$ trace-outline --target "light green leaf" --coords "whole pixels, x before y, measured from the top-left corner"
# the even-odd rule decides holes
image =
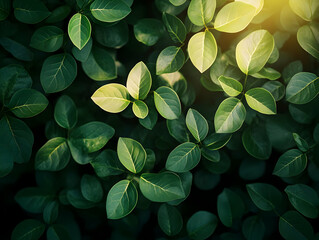
[[[84,15],[80,13],[75,13],[77,14],[73,15],[68,24],[68,34],[73,44],[80,50],[87,44],[91,36],[91,24],[88,18]]]
[[[101,87],[95,91],[91,98],[95,104],[96,104],[105,111],[113,113],[117,113],[123,111],[129,105],[131,101],[129,100],[130,98],[128,90],[122,85],[120,84],[114,83],[110,83],[112,84],[107,84]]]
[[[134,25],[134,34],[136,39],[147,46],[152,46],[156,44],[161,37],[164,31],[164,27],[162,23],[162,22],[157,19],[153,18],[144,18],[144,19],[137,20],[139,21]]]
[[[171,39],[175,42],[179,43],[183,43],[185,41],[186,35],[186,29],[184,23],[177,17],[173,15],[167,13],[163,13],[162,18],[162,19]]]
[[[107,196],[106,204],[106,208],[107,216],[110,219],[118,219],[122,218],[126,216],[130,213],[132,212],[136,205],[138,200],[138,194],[137,190],[135,186],[131,181],[127,180],[122,180],[114,185],[110,190]]]
[[[56,138],[51,139],[40,148],[36,154],[35,161],[35,170],[50,171],[59,171],[65,168],[69,162],[70,158],[70,151],[65,138],[60,137],[56,137]]]
[[[183,225],[183,219],[178,209],[172,206],[166,204],[162,204],[159,209],[158,212],[157,217],[159,226],[166,235],[171,236],[177,235],[182,229]]]
[[[101,201],[103,197],[103,188],[101,184],[98,179],[95,176],[86,174],[82,176],[81,181],[81,192],[83,196],[83,197],[89,201],[94,202],[96,203]]]
[[[244,106],[240,100],[236,98],[231,97],[226,99],[219,105],[219,106],[215,114],[214,121],[215,129],[217,133],[232,133],[240,129],[246,117],[246,110]]]
[[[243,91],[243,87],[241,83],[237,80],[231,77],[226,77],[222,75],[218,78],[218,80],[225,93],[230,96],[234,97],[238,95]]]
[[[181,104],[178,96],[176,92],[172,89],[168,87],[164,86],[161,87],[160,87],[155,91],[154,92],[154,100],[156,108],[160,115],[167,119],[171,120],[176,119],[180,116],[181,112]]]
[[[245,93],[245,97],[248,105],[253,109],[263,114],[272,115],[272,114],[276,114],[276,103],[274,98],[271,94],[270,92],[263,88],[254,88],[249,90]]]
[[[54,118],[58,125],[64,128],[68,129],[72,129],[76,125],[78,118],[78,113],[74,102],[70,97],[66,95],[62,95],[58,100],[55,106],[54,113]]]
[[[117,149],[117,153],[120,161],[123,165],[126,168],[130,171],[134,173],[136,173],[140,172],[143,168],[145,164],[147,156],[147,154],[145,150],[141,144],[133,139],[120,137],[118,141]]]
[[[249,4],[243,2],[235,1],[237,2],[232,2],[225,5],[218,13],[215,20],[214,25],[215,29],[222,32],[233,33],[235,33],[241,31],[247,27],[248,25],[252,20],[255,15],[256,11],[255,7]]]
[[[105,22],[115,22],[120,20],[124,18],[131,12],[131,8],[130,7],[125,1],[121,0],[96,0],[90,5],[90,9],[93,16],[100,21]]]
[[[166,169],[176,172],[186,172],[196,167],[200,160],[201,156],[199,147],[195,144],[191,142],[188,142],[181,144],[174,149],[169,155],[166,162]]]
[[[217,54],[217,44],[215,39],[213,35],[210,31],[205,30],[204,32],[200,32],[193,35],[189,41],[188,46],[188,53],[191,61],[196,68],[202,73],[206,71],[214,62],[216,58]]]
[[[251,5],[256,8],[255,17],[263,8],[264,4],[264,0],[236,0],[234,1],[246,3],[250,5]]]
[[[166,202],[175,200],[180,199],[185,197],[185,194],[180,177],[176,174],[171,172],[163,172],[161,173],[145,173],[141,175],[139,183],[140,189],[142,193],[145,197],[151,201],[156,202]]]
[[[191,0],[190,4],[189,5],[187,13],[188,17],[192,23],[198,26],[202,26],[207,24],[212,21],[215,12],[216,6],[216,0]]]
[[[38,240],[43,234],[45,230],[45,225],[41,222],[37,220],[31,219],[26,219],[19,223],[14,229],[11,236],[11,240]]]
[[[67,54],[61,54],[53,55],[49,57],[44,61],[41,72],[40,77],[41,84],[43,88],[46,93],[53,93],[61,91],[65,89],[70,86],[75,79],[77,75],[77,65],[75,60],[70,54],[66,53]]]
[[[276,70],[272,68],[269,68],[266,67],[262,68],[259,72],[252,74],[251,75],[256,78],[266,79],[271,80],[276,80],[280,78],[281,76],[280,72],[279,72]]]
[[[241,71],[247,75],[256,73],[260,71],[264,67],[268,60],[274,48],[275,44],[273,36],[266,30],[256,30],[248,35],[237,44],[236,51],[236,57],[237,63]]]
[[[126,86],[128,91],[132,97],[138,100],[139,99],[144,100],[147,96],[151,87],[152,83],[152,78],[150,72],[145,64],[141,61],[142,62],[137,63],[131,70],[128,76]]]
[[[34,32],[31,38],[30,45],[32,47],[38,50],[45,52],[54,52],[61,48],[61,47],[63,43],[63,39],[64,35],[63,30],[55,26],[46,26],[38,29]]]
[[[273,171],[273,174],[278,176],[281,177],[291,177],[296,176],[303,172],[307,165],[307,156],[299,150],[295,149],[291,149],[286,152],[282,155],[280,157],[277,162]]]
[[[187,226],[186,225],[188,235],[191,239],[198,240],[203,240],[209,238],[214,232],[217,226],[218,222],[218,221],[217,217],[213,214],[209,212],[205,211],[199,211],[195,213],[188,219]]]
[[[137,100],[133,102],[132,109],[135,116],[141,119],[143,119],[148,115],[149,111],[147,106],[143,101]]]
[[[314,23],[310,23],[299,28],[297,34],[297,38],[298,42],[302,48],[310,54],[317,59],[319,59],[319,37],[318,39],[319,33],[319,29],[318,25]],[[317,1],[312,1],[315,2]]]
[[[47,106],[49,102],[48,101],[46,97],[41,93],[33,89],[22,89],[15,92],[15,93],[12,97],[9,103],[8,107],[9,107],[11,112],[12,112],[18,117],[23,118],[27,118],[35,116],[42,112]]]
[[[316,12],[318,10],[319,6],[319,2],[315,0],[289,0],[289,5],[290,7],[294,12],[296,14],[300,17],[306,21],[310,21],[314,19],[312,18],[315,18]]]
[[[38,23],[42,21],[50,15],[49,11],[43,2],[39,0],[27,0],[29,1],[21,0],[14,0],[13,3],[14,12],[14,16],[21,22],[29,24],[34,24]]]
[[[208,133],[209,127],[207,121],[199,112],[195,110],[190,108],[187,113],[186,118],[186,124],[188,129],[192,134],[197,141],[199,142],[204,140]]]
[[[179,70],[183,67],[185,59],[184,53],[180,47],[173,46],[169,46],[160,52],[156,62],[156,74],[158,75],[166,73],[171,73],[175,72]]]

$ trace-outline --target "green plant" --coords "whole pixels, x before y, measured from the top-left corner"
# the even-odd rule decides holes
[[[0,167],[2,204],[7,225],[2,235],[4,239],[61,239],[143,239],[148,231],[148,239],[207,239],[215,236],[221,239],[318,239],[316,220],[319,214],[319,143],[319,116],[317,111],[319,87],[319,23],[319,1],[315,0],[190,0],[42,0],[0,0]]]

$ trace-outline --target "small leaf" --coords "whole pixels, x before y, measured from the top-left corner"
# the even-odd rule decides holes
[[[197,33],[190,38],[188,45],[188,53],[191,60],[194,66],[202,73],[206,71],[214,62],[216,58],[217,54],[217,44],[215,39],[213,35],[210,31],[204,31],[206,32],[201,32]]]
[[[137,100],[133,102],[132,109],[135,116],[141,119],[143,119],[148,115],[149,111],[147,106],[143,101]]]
[[[310,25],[305,25],[299,28],[297,34],[297,38],[298,42],[303,49],[317,59],[319,59],[319,41],[317,35],[318,37],[319,32],[319,28],[316,24],[312,23],[308,24]],[[313,1],[311,2],[315,2],[317,1]]]
[[[160,227],[165,234],[169,236],[173,236],[178,234],[181,230],[183,226],[183,219],[180,213],[177,208],[174,207],[166,204],[162,204],[159,209],[157,215],[158,219],[158,223]]]
[[[272,68],[271,68],[266,67],[262,68],[259,72],[252,74],[251,75],[256,78],[265,79],[271,80],[271,81],[279,79],[281,77],[281,73],[276,70]]]
[[[233,78],[229,77],[226,77],[222,75],[218,78],[218,80],[225,93],[230,96],[234,97],[238,95],[243,91],[243,87],[241,83],[237,80]]]
[[[143,173],[140,178],[140,182],[139,183],[141,191],[144,196],[151,201],[156,202],[166,202],[175,200],[180,199],[185,197],[185,193],[182,185],[180,177],[176,174],[171,172],[164,172],[160,173]]]
[[[299,150],[295,149],[291,149],[286,152],[282,155],[280,157],[277,162],[273,171],[273,174],[278,176],[281,177],[291,177],[296,176],[303,172],[307,165],[307,156]]]
[[[161,37],[164,31],[164,27],[162,23],[162,22],[157,19],[153,18],[144,18],[144,19],[137,20],[139,21],[134,25],[134,34],[136,39],[147,46],[152,46],[156,44]]]
[[[83,197],[89,201],[94,202],[96,203],[101,201],[103,197],[103,189],[101,184],[98,179],[94,176],[85,174],[81,179],[81,190]]]
[[[154,92],[154,100],[156,108],[160,115],[167,119],[171,120],[176,119],[180,116],[181,112],[181,104],[178,96],[176,92],[172,89],[168,87],[164,86],[161,87],[160,87],[155,91]]]
[[[156,74],[158,75],[166,73],[172,73],[178,71],[183,67],[185,59],[184,53],[180,47],[173,46],[169,46],[160,52],[156,62]]]
[[[204,140],[208,133],[209,127],[207,121],[199,112],[195,110],[190,108],[187,113],[186,118],[186,124],[188,129],[192,134],[197,141],[199,142]]]
[[[293,137],[296,144],[299,149],[303,152],[307,152],[309,150],[309,146],[307,142],[308,141],[306,141],[302,138],[298,135],[300,134],[294,133],[293,132]]]
[[[29,24],[34,24],[38,23],[42,21],[50,15],[49,11],[42,1],[38,0],[31,0],[27,1],[23,0],[14,0],[13,3],[14,12],[14,16],[21,22]]]
[[[240,129],[246,117],[246,111],[244,106],[240,100],[236,98],[231,97],[226,99],[219,105],[219,106],[215,114],[214,122],[215,126],[215,129],[217,133],[232,133]]]
[[[185,41],[186,35],[186,29],[184,24],[179,18],[175,16],[164,12],[162,16],[162,19],[171,39],[175,42],[179,43],[183,43]]]
[[[63,37],[64,35],[63,30],[57,27],[53,26],[46,26],[38,29],[34,32],[31,38],[30,46],[38,50],[45,52],[54,52],[61,48],[61,47],[63,43]]]
[[[45,230],[45,225],[41,222],[37,220],[32,219],[28,219],[19,223],[14,229],[11,236],[11,240],[38,240],[43,234]]]
[[[117,149],[117,153],[120,161],[128,170],[134,173],[137,173],[141,171],[145,165],[147,154],[145,150],[141,144],[133,139],[120,137],[118,141]]]
[[[212,133],[212,134],[205,138],[205,139],[203,142],[204,146],[208,149],[212,150],[216,150],[220,149],[226,145],[228,143],[232,136],[231,134],[216,133]]]
[[[101,87],[95,91],[91,98],[95,104],[96,104],[105,111],[113,113],[117,113],[123,111],[130,103],[130,98],[128,90],[127,90],[123,85],[115,83],[110,83],[112,84],[107,84]]]
[[[198,26],[202,26],[207,24],[212,21],[215,12],[216,6],[216,0],[191,0],[190,4],[189,5],[187,13],[188,17],[192,23]]]
[[[91,24],[89,20],[85,15],[78,13],[74,15],[73,15],[68,24],[68,34],[73,44],[80,50],[87,44],[91,36]]]
[[[199,211],[195,213],[189,218],[189,219],[187,223],[187,231],[188,235],[191,239],[200,240],[206,239],[210,237],[214,232],[217,226],[218,222],[218,221],[217,217],[213,214],[209,212],[205,211]]]
[[[270,92],[263,88],[254,88],[249,90],[245,93],[245,97],[248,105],[253,109],[263,114],[272,115],[272,114],[276,114],[276,103],[274,98],[271,94]]]
[[[65,95],[62,95],[58,100],[55,106],[54,113],[54,118],[58,125],[64,128],[68,129],[72,129],[76,125],[78,118],[78,113],[74,102],[69,96]]]
[[[195,144],[190,142],[186,142],[186,143],[181,144],[174,149],[169,155],[166,162],[166,169],[176,172],[186,172],[192,169],[199,163],[200,159],[201,156],[199,147]]]

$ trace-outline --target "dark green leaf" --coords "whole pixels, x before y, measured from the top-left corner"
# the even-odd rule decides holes
[[[13,2],[14,14],[16,18],[20,21],[24,23],[30,24],[34,24],[38,23],[42,21],[50,15],[49,11],[42,1],[38,0],[27,0],[29,1],[21,0],[14,0]]]
[[[302,138],[298,135],[300,134],[294,133],[293,134],[294,140],[298,148],[303,152],[307,152],[309,150],[309,146],[307,142],[308,141],[306,141]]]
[[[43,213],[43,217],[44,221],[48,224],[51,224],[57,220],[59,212],[59,203],[56,201],[50,201],[45,207]]]
[[[81,181],[81,190],[83,197],[89,201],[94,202],[99,202],[102,200],[103,196],[103,189],[101,184],[98,179],[94,176],[85,174],[85,175],[82,176]]]
[[[177,17],[173,15],[167,13],[163,13],[162,18],[162,19],[167,30],[170,36],[173,41],[178,43],[182,43],[185,41],[186,35],[186,29],[184,23]]]
[[[0,45],[7,51],[11,54],[17,59],[22,61],[26,61],[29,62],[33,60],[34,54],[26,47],[18,42],[6,37],[0,37]]]
[[[152,46],[156,44],[161,37],[163,33],[164,29],[163,25],[160,20],[149,18],[143,18],[145,19],[140,19],[134,26],[134,34],[136,39],[140,42],[148,46]]]
[[[260,240],[264,239],[264,237],[266,229],[265,225],[260,216],[252,216],[245,219],[242,226],[242,230],[243,234],[247,240]]]
[[[162,204],[159,208],[157,218],[158,216],[158,223],[163,232],[169,236],[173,236],[178,234],[181,230],[183,226],[183,219],[180,213],[177,208],[174,207],[166,204]]]
[[[159,54],[159,55],[157,59],[156,66],[156,74],[158,75],[166,73],[172,73],[177,71],[181,69],[184,64],[185,58],[184,54],[181,48],[179,47],[174,46],[170,46],[166,48]]]
[[[61,48],[61,47],[63,43],[63,37],[64,35],[63,30],[57,27],[53,26],[46,26],[38,29],[34,32],[31,38],[30,46],[38,50],[45,52],[54,52]]]
[[[55,106],[54,113],[54,118],[57,123],[62,127],[67,129],[71,129],[75,126],[77,122],[78,116],[77,110],[74,102],[69,96],[65,95],[62,95],[58,100]]]
[[[171,120],[177,119],[180,116],[181,112],[181,106],[179,98],[176,92],[170,88],[165,86],[161,86],[163,87],[159,87],[155,92],[154,90],[154,100],[157,111],[165,118]]]
[[[14,229],[12,233],[11,238],[13,240],[38,240],[43,234],[45,230],[45,225],[41,222],[37,220],[32,219],[28,219],[19,223]]]
[[[212,235],[217,227],[218,221],[217,217],[213,214],[209,212],[205,211],[199,211],[195,213],[189,218],[189,219],[187,223],[187,228],[188,236],[192,239],[198,240],[202,240],[206,239]]]
[[[195,110],[190,108],[187,113],[186,118],[186,124],[188,129],[192,134],[197,141],[199,142],[204,140],[208,133],[209,128],[208,125],[207,121],[199,112]]]

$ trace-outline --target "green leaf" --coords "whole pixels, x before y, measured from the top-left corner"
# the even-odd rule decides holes
[[[185,96],[187,91],[187,82],[184,76],[178,71],[172,73],[162,74],[157,78],[160,83],[159,84],[164,86],[168,86],[170,87],[181,97]]]
[[[171,201],[168,202],[168,204],[175,206],[179,205],[182,202],[188,197],[191,191],[192,184],[193,178],[193,176],[191,172],[186,172],[184,173],[178,173],[179,178],[180,177],[182,184],[183,189],[185,193],[185,197],[183,198]]]
[[[215,39],[213,35],[210,31],[205,30],[204,32],[200,32],[193,35],[189,41],[188,46],[188,53],[191,61],[196,68],[202,73],[206,71],[214,62],[216,58],[217,54],[217,44]]]
[[[101,48],[95,47],[93,47],[86,61],[82,62],[82,66],[83,70],[88,77],[96,81],[100,81],[111,80],[117,78],[117,70],[114,59],[108,51]]]
[[[245,97],[248,105],[253,109],[263,114],[271,115],[276,114],[277,110],[276,109],[276,103],[274,98],[271,94],[270,92],[263,88],[254,88],[249,90],[245,93]]]
[[[59,203],[56,201],[50,201],[45,207],[43,213],[43,218],[45,222],[45,223],[50,224],[54,223],[57,220],[59,212]]]
[[[183,114],[182,113],[179,117],[179,118],[172,120],[167,120],[166,123],[169,134],[179,142],[182,143],[190,141],[189,136],[185,122],[185,118]]]
[[[217,217],[213,214],[209,212],[205,211],[199,211],[195,213],[188,219],[187,226],[186,225],[188,236],[192,239],[199,240],[203,240],[209,238],[214,232],[217,226],[218,222],[218,221]]]
[[[72,53],[76,60],[77,60],[83,63],[86,62],[91,52],[92,48],[93,42],[92,38],[90,38],[87,44],[80,50],[77,47],[73,46],[72,49]]]
[[[171,73],[175,72],[179,70],[183,67],[185,59],[184,53],[180,47],[173,46],[169,46],[160,52],[156,62],[156,74],[158,75],[166,73]]]
[[[90,162],[97,176],[103,178],[110,176],[122,174],[125,170],[121,164],[118,158],[117,154],[114,150],[106,149],[108,150],[103,150],[97,157]]]
[[[53,55],[49,57],[44,61],[41,72],[40,77],[41,84],[43,88],[46,93],[53,93],[61,91],[65,89],[70,86],[75,79],[77,75],[77,65],[75,60],[70,54],[66,53],[67,54],[59,54]]]
[[[143,101],[137,100],[133,102],[132,109],[135,116],[141,119],[143,119],[147,116],[149,111],[147,106]]]
[[[175,42],[179,43],[183,43],[185,41],[186,37],[186,29],[184,23],[177,17],[173,15],[167,13],[163,13],[162,18],[162,19],[171,39]]]
[[[296,176],[303,172],[307,165],[307,156],[299,150],[295,149],[291,149],[286,152],[282,155],[280,157],[277,162],[273,171],[273,174],[278,176],[281,177],[291,177]]]
[[[179,6],[185,3],[187,1],[185,0],[168,0],[175,6]]]
[[[178,96],[176,92],[172,89],[168,87],[164,86],[161,86],[163,87],[159,87],[155,92],[154,90],[154,100],[157,111],[159,112],[161,116],[167,119],[171,120],[176,119],[180,116],[181,112],[181,104]]]
[[[233,78],[229,77],[226,77],[222,75],[218,78],[218,80],[225,93],[230,96],[234,97],[238,95],[243,91],[243,87],[241,83],[237,80]]]
[[[69,15],[71,11],[71,7],[68,5],[63,5],[54,9],[49,16],[45,21],[47,23],[56,23],[62,21]]]
[[[185,194],[180,177],[176,174],[171,172],[164,172],[160,173],[143,173],[140,178],[139,184],[141,192],[145,197],[151,201],[156,202],[166,202],[175,200],[180,199],[185,197]]]
[[[131,9],[129,5],[123,0],[96,0],[90,5],[90,9],[93,16],[100,21],[105,22],[115,22],[120,20],[126,17],[131,11]]]
[[[96,121],[92,121],[81,126],[71,131],[69,135],[69,145],[78,149],[79,149],[85,153],[90,153],[95,152],[99,150],[104,147],[109,140],[114,136],[115,131],[112,127],[105,123]]]
[[[120,137],[118,141],[117,149],[117,153],[120,161],[124,166],[126,168],[130,171],[134,173],[139,173],[143,168],[145,164],[147,156],[147,154],[145,150],[141,144],[133,139]]]
[[[171,236],[177,235],[181,230],[183,226],[183,219],[180,213],[177,208],[174,207],[166,204],[162,204],[159,209],[157,214],[158,224],[159,226],[166,235]]]
[[[218,195],[217,200],[217,209],[218,215],[222,223],[227,227],[232,227],[234,219],[240,219],[244,213],[245,209],[245,205],[240,196],[231,190],[226,188],[224,188],[223,192]]]
[[[187,142],[182,144],[181,144],[174,149],[169,155],[166,162],[166,169],[176,172],[186,172],[196,167],[200,160],[201,156],[199,146],[191,142]]]
[[[299,60],[289,63],[285,68],[284,68],[282,72],[282,76],[284,80],[284,83],[289,83],[289,82],[294,75],[300,72],[303,72],[303,65],[301,61]]]
[[[207,24],[212,21],[215,12],[216,6],[216,0],[191,0],[190,4],[189,5],[187,13],[188,17],[192,23],[198,26],[202,26]]]
[[[294,240],[307,239],[314,239],[314,231],[310,223],[297,212],[295,211],[289,211],[281,216],[280,215],[279,224],[279,231],[281,235],[284,239]]]
[[[273,36],[266,30],[256,30],[248,35],[237,44],[236,51],[236,57],[237,63],[241,71],[247,75],[256,73],[260,71],[264,67],[268,60],[274,48],[275,44]]]
[[[161,37],[164,31],[164,27],[162,23],[162,22],[157,19],[153,18],[144,18],[144,19],[137,20],[139,21],[134,25],[134,34],[136,39],[147,46],[152,46],[156,44]]]
[[[35,169],[39,170],[54,171],[59,171],[65,168],[69,162],[70,158],[70,151],[65,138],[60,137],[56,137],[56,138],[51,139],[40,148],[37,153],[35,159]]]
[[[107,216],[110,219],[118,219],[122,218],[126,216],[130,213],[132,212],[136,205],[138,200],[138,194],[137,190],[135,186],[131,181],[127,180],[122,180],[114,185],[110,190],[107,196],[106,204],[106,208]]]
[[[318,1],[308,0],[289,0],[289,5],[293,12],[306,21],[310,21],[314,19],[312,18],[315,18],[316,12],[317,11],[319,7],[319,3]]]
[[[306,140],[305,140],[298,135],[300,134],[294,133],[293,132],[293,137],[296,144],[299,149],[303,152],[307,152],[309,150],[309,146]]]
[[[305,25],[298,29],[297,36],[297,38],[298,42],[303,49],[317,59],[319,59],[319,41],[318,37],[319,31],[319,27],[314,23],[310,23],[309,25]],[[315,2],[317,1],[312,1]]]
[[[264,4],[264,0],[236,0],[234,1],[246,3],[251,5],[255,7],[256,8],[255,17],[263,8]]]
[[[149,110],[148,115],[143,119],[139,119],[139,123],[144,127],[149,130],[152,130],[156,124],[157,123],[158,115],[157,110],[156,112],[155,108],[151,107]]]
[[[294,75],[289,82],[286,89],[286,98],[288,102],[296,104],[304,104],[309,102],[315,98],[318,95],[319,91],[319,76],[318,78],[315,74],[308,72],[301,72]]]
[[[250,184],[247,184],[246,187],[249,195],[254,204],[259,208],[264,211],[270,211],[275,210],[280,208],[283,200],[283,197],[281,193],[278,189],[271,185],[266,183],[254,183]]]
[[[21,0],[15,0],[13,1],[14,15],[18,21],[29,24],[34,24],[38,23],[42,21],[50,15],[49,11],[42,1],[38,0],[27,0],[29,1]]]
[[[285,95],[285,87],[281,82],[277,81],[268,81],[261,87],[263,88],[270,92],[273,97],[274,97],[275,101],[278,101],[282,99]]]
[[[67,200],[74,208],[81,209],[89,209],[93,207],[94,205],[94,203],[85,199],[82,194],[80,190],[76,189],[70,189],[72,190],[68,190],[66,195],[67,199]]]
[[[2,21],[6,19],[9,15],[11,8],[11,0],[1,0],[0,3],[0,21]]]
[[[199,142],[204,140],[208,133],[209,127],[207,121],[199,112],[195,110],[190,108],[187,113],[186,118],[186,124],[188,129],[192,134],[197,141]]]
[[[264,239],[265,232],[266,228],[265,225],[260,216],[250,216],[244,220],[242,227],[242,230],[243,234],[247,240],[260,240]]]
[[[272,81],[275,80],[279,79],[281,77],[281,73],[276,70],[272,68],[271,68],[266,67],[262,68],[259,72],[252,74],[251,75],[256,78],[272,80]]]
[[[85,174],[85,175],[82,176],[81,181],[81,190],[83,197],[89,201],[94,202],[96,203],[101,201],[103,197],[103,189],[101,184],[98,179],[94,176]]]
[[[19,223],[14,229],[11,236],[11,240],[38,240],[43,234],[45,230],[45,225],[41,222],[37,220],[31,219],[26,219]]]
[[[219,105],[219,106],[215,114],[214,121],[215,129],[217,133],[232,133],[240,129],[246,117],[246,111],[244,106],[240,100],[236,98],[231,97],[226,99]]]
[[[80,50],[87,44],[91,36],[91,24],[88,18],[84,15],[80,13],[76,13],[78,14],[73,15],[68,24],[68,34],[73,44]]]
[[[55,26],[46,26],[38,29],[34,32],[31,38],[30,45],[32,47],[38,50],[45,52],[54,52],[61,48],[61,47],[63,43],[63,39],[64,35],[63,30]]]
[[[34,55],[32,51],[20,43],[9,38],[5,37],[0,37],[0,45],[7,51],[11,54],[17,59],[22,61],[26,61],[29,62],[33,60]]]
[[[33,133],[27,125],[22,121],[13,117],[7,116],[6,115],[0,119],[0,126],[1,138],[5,139],[5,141],[0,141],[0,158],[1,162],[6,162],[6,166],[13,165],[13,162],[20,163],[28,162],[31,156],[32,148],[34,141]]]
[[[64,128],[68,129],[72,129],[76,125],[78,118],[78,114],[74,101],[70,97],[66,95],[62,95],[58,100],[56,103],[54,111],[54,118],[58,125]]]
[[[48,101],[46,97],[41,93],[33,89],[22,89],[15,92],[15,93],[12,97],[9,103],[8,107],[9,107],[11,112],[12,112],[18,117],[23,118],[27,118],[35,116],[42,112],[47,106],[49,102]]]
[[[72,228],[73,226],[77,227],[77,225],[66,226],[58,224],[53,224],[55,225],[51,225],[47,230],[47,240],[61,240],[59,239],[71,240],[70,234],[75,233],[74,235],[76,239],[77,234],[75,232],[77,231],[69,231],[69,229],[66,229],[67,227]]]
[[[117,113],[123,111],[130,103],[130,98],[128,90],[127,90],[123,85],[115,83],[110,83],[112,84],[107,84],[101,87],[95,91],[91,98],[95,104],[96,104],[105,111],[113,113]]]
[[[32,213],[42,213],[45,207],[48,203],[54,199],[54,195],[49,193],[46,189],[43,189],[34,187],[30,187],[28,188],[24,188],[18,191],[14,198],[15,200],[20,206],[22,208],[26,211]]]
[[[290,185],[285,188],[285,191],[287,194],[290,202],[295,208],[297,210],[306,217],[315,219],[318,217],[319,213],[318,207],[319,205],[319,198],[317,192],[312,188],[304,184],[296,184],[294,185]]]
[[[137,63],[131,70],[128,76],[126,86],[128,91],[133,98],[138,100],[139,99],[144,100],[147,96],[150,90],[152,83],[152,78],[150,72],[145,64],[141,61],[142,62]]]
[[[204,145],[207,149],[212,150],[216,150],[220,149],[226,145],[228,143],[232,136],[231,134],[215,133],[213,133],[208,136],[207,136],[203,142]]]
[[[214,26],[216,30],[223,32],[231,33],[235,33],[241,31],[247,27],[252,20],[255,14],[256,10],[256,8],[252,5],[236,1],[238,2],[232,2],[225,5],[218,13],[215,19]]]

